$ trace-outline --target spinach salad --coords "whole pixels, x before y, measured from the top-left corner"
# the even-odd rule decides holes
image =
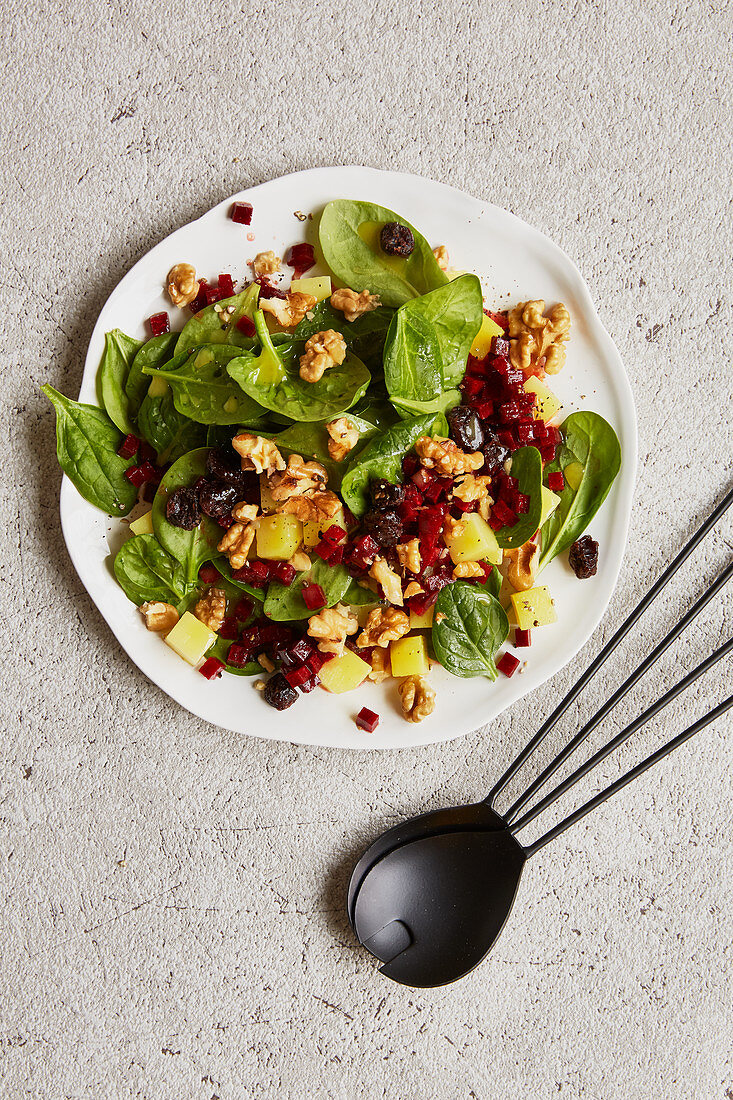
[[[613,428],[595,412],[579,410],[560,422],[561,406],[547,381],[563,367],[572,323],[566,306],[532,299],[495,313],[485,308],[480,281],[474,274],[449,270],[445,246],[433,248],[414,226],[381,205],[342,199],[327,203],[317,223],[317,245],[294,244],[284,261],[294,274],[285,290],[283,263],[272,251],[256,254],[251,276],[238,291],[230,274],[210,284],[184,262],[161,274],[181,325],[162,312],[147,319],[151,337],[141,342],[116,329],[108,333],[97,379],[98,407],[69,400],[47,384],[42,388],[55,408],[59,464],[85,500],[128,524],[130,535],[112,561],[114,576],[148,628],[208,681],[226,672],[251,678],[267,703],[282,711],[319,686],[335,694],[393,678],[406,720],[419,722],[433,712],[436,694],[427,677],[433,661],[457,677],[512,675],[521,664],[513,652],[530,647],[532,631],[556,622],[554,600],[539,575],[556,556],[565,554],[578,578],[596,573],[599,546],[586,532],[620,469],[620,447]],[[355,720],[361,729],[374,731],[379,714],[364,706]],[[252,208],[235,202],[231,219],[249,224]]]

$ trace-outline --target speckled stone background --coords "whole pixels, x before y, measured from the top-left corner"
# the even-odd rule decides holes
[[[725,71],[731,26],[727,5],[707,3],[480,3],[334,5],[323,1],[229,5],[11,1],[3,7],[2,183],[2,601],[0,832],[0,1090],[5,1097],[231,1100],[244,1097],[529,1100],[550,1098],[722,1100],[733,1097],[731,802],[733,755],[730,718],[723,719],[529,864],[514,915],[488,962],[455,987],[416,992],[384,981],[355,942],[344,918],[344,888],[355,855],[379,830],[416,810],[471,798],[484,791],[731,480],[729,92]],[[512,210],[556,239],[579,265],[630,372],[640,417],[640,469],[625,567],[602,630],[557,681],[486,728],[452,743],[401,753],[355,754],[241,739],[192,718],[146,681],[117,646],[71,569],[59,530],[52,414],[36,387],[45,379],[75,395],[93,322],[117,280],[150,246],[236,189],[300,168],[337,163],[398,167],[454,184]],[[731,558],[730,520],[687,567],[583,704],[587,713]],[[731,690],[729,662],[583,786],[578,801]],[[728,592],[663,659],[649,687],[633,693],[628,712],[659,692],[730,633],[733,605]]]

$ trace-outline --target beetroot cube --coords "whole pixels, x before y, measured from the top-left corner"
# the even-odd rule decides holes
[[[295,274],[297,278],[315,265],[315,256],[313,246],[307,243],[301,243],[292,247],[286,257],[286,264],[295,268]]]
[[[530,500],[529,496],[518,492],[514,496],[514,510],[518,515],[527,514],[529,510]]]
[[[205,289],[205,296],[206,304],[210,305],[220,301],[223,296],[223,293],[218,286],[207,285]]]
[[[492,517],[502,521],[503,525],[511,527],[516,523],[517,517],[516,513],[509,508],[502,500],[497,500],[492,509]]]
[[[565,486],[564,476],[562,472],[553,472],[548,474],[547,479],[547,487],[554,492],[562,492]]]
[[[470,376],[463,379],[460,387],[466,399],[470,400],[479,396],[484,390],[484,383],[482,379],[476,376]]]
[[[170,332],[170,324],[168,312],[163,311],[152,315],[149,319],[149,324],[151,332],[154,337]]]
[[[216,567],[210,563],[205,563],[199,570],[199,578],[203,583],[210,584],[215,584],[221,579],[221,575]]]
[[[252,562],[250,565],[252,575],[263,581],[268,579],[270,575],[270,566],[266,562],[257,560]]]
[[[546,436],[548,444],[551,444],[556,446],[560,444],[562,438],[560,430],[556,426],[546,425]]]
[[[273,569],[276,579],[286,586],[289,586],[295,578],[296,570],[292,565],[287,562],[279,562]]]
[[[236,605],[233,612],[234,617],[237,622],[245,622],[251,615],[254,607],[252,600],[242,597]]]
[[[344,545],[335,546],[328,560],[330,565],[342,564],[344,557]]]
[[[502,529],[505,525],[502,519],[497,517],[493,512],[489,518],[489,525],[493,531],[497,532]]]
[[[145,473],[144,465],[132,466],[125,471],[126,478],[137,488],[141,487],[147,480]]]
[[[255,281],[259,283],[260,288],[259,297],[261,299],[269,299],[273,298],[286,299],[288,295],[268,282],[262,277],[258,277]]]
[[[485,399],[473,404],[473,406],[480,419],[487,420],[493,416],[494,408],[494,402],[489,399]]]
[[[206,660],[198,670],[202,676],[209,680],[217,678],[220,676],[225,667],[224,663],[215,657],[211,657]]]
[[[315,610],[326,605],[326,600],[324,592],[321,586],[317,584],[303,585],[301,593],[304,604],[310,610]]]
[[[227,640],[233,640],[237,638],[238,630],[238,625],[236,619],[232,616],[228,616],[223,620],[218,632],[220,638]]]
[[[436,590],[431,592],[418,593],[409,600],[408,607],[410,611],[414,611],[416,615],[422,615],[436,602],[440,591]]]
[[[517,438],[520,444],[525,445],[529,444],[532,440],[534,434],[532,425],[528,423],[526,424],[522,423],[517,426],[516,433]]]
[[[325,662],[326,655],[314,649],[308,656],[305,661],[305,665],[310,671],[314,675],[318,673]]]
[[[132,434],[128,434],[118,449],[117,454],[124,459],[128,459],[135,456],[140,448],[140,440]]]
[[[249,338],[254,336],[256,332],[256,328],[253,320],[248,315],[243,315],[236,323],[235,327],[246,337]]]
[[[234,294],[234,283],[231,274],[220,274],[218,278],[218,286],[224,299],[230,297]]]
[[[489,310],[484,310],[484,312],[488,317],[502,328],[506,334],[509,328],[508,314],[505,312],[493,312]]]
[[[520,663],[519,659],[506,652],[497,660],[496,665],[497,669],[507,677],[511,677],[516,671]]]
[[[505,337],[495,337],[492,338],[491,345],[491,351],[493,355],[501,356],[507,359],[509,358],[510,350],[509,340]]]
[[[300,691],[304,693],[310,693],[315,687],[319,685],[320,681],[317,675],[311,674],[304,682],[299,685]]]
[[[237,223],[249,226],[252,220],[253,208],[251,204],[246,202],[236,202],[231,205],[230,216],[233,221]]]
[[[243,644],[239,644],[235,643],[230,646],[227,655],[227,663],[235,667],[244,667],[249,661],[251,653],[251,648]]]
[[[340,542],[346,535],[346,531],[338,525],[334,524],[323,531],[323,540],[332,544],[335,545]]]
[[[374,732],[378,725],[380,720],[378,714],[365,707],[363,707],[356,717],[355,722],[358,728],[362,729],[370,733]]]
[[[420,465],[420,461],[418,457],[414,452],[411,452],[406,455],[402,461],[402,469],[406,477],[409,477],[417,471]]]
[[[301,686],[309,680],[312,674],[304,664],[285,671],[284,675],[291,687],[296,688]]]
[[[207,283],[205,279],[201,279],[200,282],[198,294],[188,305],[189,310],[193,313],[197,313],[206,306],[206,289]]]
[[[517,627],[515,631],[515,637],[514,644],[515,648],[523,648],[531,646],[531,632],[529,629],[523,630]]]
[[[329,562],[336,549],[336,547],[324,538],[314,547],[314,553],[324,561]]]

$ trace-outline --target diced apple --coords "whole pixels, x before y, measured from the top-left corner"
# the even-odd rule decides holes
[[[580,462],[573,462],[563,469],[564,477],[567,484],[573,491],[577,491],[582,481],[584,474],[584,468]]]
[[[393,677],[404,677],[410,675],[425,675],[429,670],[429,662],[426,638],[424,635],[417,634],[407,636],[390,643],[390,660]]]
[[[191,665],[195,666],[200,662],[205,653],[216,640],[216,635],[190,612],[185,612],[164,639],[166,644]]]
[[[555,510],[560,502],[560,497],[543,485],[541,488],[541,515],[539,524],[540,528]]]
[[[318,674],[323,687],[331,693],[342,693],[352,690],[361,684],[371,670],[371,666],[350,649],[346,649],[341,657],[334,657],[322,666]]]
[[[259,519],[256,532],[257,556],[261,558],[284,561],[288,561],[296,552],[301,543],[303,535],[303,526],[301,520],[289,514],[274,514],[264,516]]]
[[[332,292],[331,276],[305,278],[292,280],[290,288],[292,292],[298,292],[314,296],[318,302],[329,298]]]
[[[454,564],[469,561],[481,561],[485,560],[492,564],[497,565],[501,563],[503,556],[503,551],[499,546],[495,535],[491,528],[478,513],[470,513],[465,516],[465,526],[463,532],[455,537],[446,539],[451,558]]]
[[[409,614],[410,624],[410,629],[413,630],[427,629],[432,627],[434,615],[434,605],[430,605],[421,615],[411,610]]]
[[[303,525],[303,540],[305,548],[311,548],[317,545],[322,539],[324,531],[333,526],[339,526],[346,531],[346,524],[343,510],[341,507],[338,512],[324,523],[320,523],[316,521],[305,521]]]
[[[537,394],[537,400],[533,411],[534,419],[540,419],[547,423],[555,417],[557,413],[562,407],[562,403],[547,385],[536,377],[532,376],[525,381],[524,386],[525,392]]]
[[[130,523],[130,530],[134,535],[153,534],[154,532],[152,520],[152,509]]]
[[[490,352],[492,338],[498,336],[504,336],[504,331],[499,325],[486,315],[484,313],[481,327],[475,338],[470,351],[473,356],[479,359],[483,359]]]
[[[539,586],[528,590],[512,594],[511,599],[519,628],[525,630],[551,624],[557,621],[556,611],[549,590],[546,586]]]

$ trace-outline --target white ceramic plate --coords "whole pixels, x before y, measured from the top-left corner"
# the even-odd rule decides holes
[[[436,712],[421,724],[408,724],[401,716],[395,682],[365,686],[345,695],[332,696],[319,689],[300,699],[294,708],[280,714],[265,704],[249,679],[226,675],[210,683],[172,653],[155,634],[150,633],[113,578],[110,559],[127,533],[126,522],[110,519],[82,499],[66,477],[61,488],[61,521],[68,550],[79,576],[121,645],[145,675],[184,707],[205,720],[239,733],[303,743],[358,748],[396,748],[452,739],[482,725],[550,678],[574,656],[596,628],[613,592],[625,546],[636,469],[637,435],[633,397],[618,351],[600,321],[581,275],[566,255],[544,235],[502,209],[436,182],[409,175],[356,167],[336,167],[306,171],[274,180],[233,196],[157,245],[123,278],[103,308],[91,338],[79,399],[96,405],[95,378],[107,330],[117,327],[139,339],[147,337],[143,321],[158,310],[170,309],[173,327],[181,328],[189,313],[171,309],[162,294],[163,279],[174,262],[187,261],[212,282],[223,271],[242,281],[249,273],[247,262],[258,251],[274,248],[277,253],[313,234],[313,222],[301,223],[293,212],[316,213],[332,198],[373,200],[405,216],[435,245],[446,244],[452,267],[477,272],[488,303],[498,308],[528,298],[565,301],[574,321],[567,366],[551,383],[569,412],[581,406],[598,411],[615,427],[622,446],[622,470],[590,530],[600,544],[600,565],[597,577],[579,584],[565,563],[556,559],[543,574],[556,602],[558,625],[535,631],[523,674],[497,680],[453,678],[438,666],[430,674],[437,693]],[[353,718],[364,704],[379,713],[382,721],[374,735],[357,730]],[[254,204],[252,227],[235,224],[229,217],[231,202],[241,198]]]

